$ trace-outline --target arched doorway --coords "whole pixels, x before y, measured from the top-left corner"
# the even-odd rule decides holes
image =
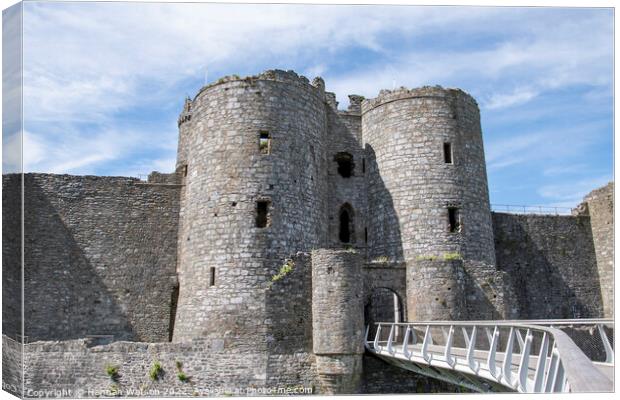
[[[341,243],[354,243],[354,225],[353,221],[354,217],[353,209],[349,203],[346,203],[341,206],[339,213],[339,239]]]
[[[376,330],[375,324],[379,322],[403,322],[404,318],[403,302],[397,292],[390,288],[384,287],[378,287],[372,289],[365,304],[364,311],[365,324],[370,326],[369,337],[373,337]]]

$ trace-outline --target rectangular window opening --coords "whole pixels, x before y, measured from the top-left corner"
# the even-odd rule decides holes
[[[215,286],[215,278],[216,268],[214,267],[210,267],[210,273],[209,282],[209,286]]]
[[[260,153],[266,155],[270,154],[271,148],[271,137],[268,131],[260,131],[259,134],[259,149]]]
[[[364,235],[365,243],[369,242],[368,241],[368,231],[366,227],[364,229]]]
[[[269,205],[269,201],[263,201],[257,201],[256,206],[256,227],[261,228],[267,227],[269,222],[268,213]]]
[[[187,177],[188,171],[188,165],[184,165],[183,168],[183,177]]]
[[[365,173],[365,158],[362,158],[362,173]]]
[[[447,142],[443,144],[444,156],[444,162],[450,164],[454,163],[453,162],[452,151],[451,143]]]
[[[458,232],[460,232],[460,220],[459,209],[454,207],[449,207],[448,210],[448,224],[449,232],[453,233]]]

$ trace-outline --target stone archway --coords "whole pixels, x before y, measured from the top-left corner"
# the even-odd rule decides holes
[[[382,322],[404,322],[404,315],[403,300],[399,294],[393,289],[386,287],[374,287],[366,298],[364,309],[364,314],[365,324],[370,326],[369,337],[374,337],[374,333],[376,329],[375,323]]]

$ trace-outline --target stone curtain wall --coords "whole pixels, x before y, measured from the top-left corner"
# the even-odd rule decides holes
[[[29,341],[42,340],[59,340],[83,338],[89,335],[113,335],[113,340],[168,341],[172,291],[176,281],[176,243],[179,207],[179,187],[175,185],[149,185],[132,178],[60,175],[43,174],[25,174],[25,311],[25,333]],[[20,267],[13,263],[4,265],[9,268]]]
[[[585,201],[590,219],[599,277],[601,286],[601,291],[604,311],[603,315],[609,318],[613,318],[614,314],[614,209],[613,201],[614,189],[614,183],[612,182],[605,186],[594,191],[585,197]]]
[[[11,338],[5,335],[2,335],[2,389],[11,393],[19,397],[23,397],[23,379],[22,356],[22,344]]]
[[[495,244],[498,269],[504,271],[511,277],[514,288],[514,297],[508,299],[508,305],[514,309],[520,319],[594,318],[602,316],[602,306],[599,275],[597,267],[590,220],[587,216],[550,216],[492,213],[495,238]]]
[[[22,183],[22,174],[8,174],[3,176],[2,189],[2,330],[3,334],[10,335],[13,339],[17,339],[16,335],[22,335],[22,276],[21,243]]]
[[[206,396],[216,394],[234,393],[235,389],[261,388],[265,386],[265,376],[254,372],[255,366],[266,362],[266,353],[237,353],[224,350],[216,341],[195,342],[186,344],[118,342],[107,345],[93,346],[86,340],[73,340],[62,342],[39,342],[25,345],[25,394],[30,397],[112,397],[117,393],[122,396],[139,397]],[[163,368],[156,381],[150,378],[149,372],[157,361]],[[112,379],[106,372],[106,366],[118,367],[118,379]],[[177,374],[182,371],[189,380],[184,383]],[[46,391],[52,391],[50,395],[46,396]]]

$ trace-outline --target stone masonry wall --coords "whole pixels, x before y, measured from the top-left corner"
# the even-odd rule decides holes
[[[312,270],[310,257],[308,253],[297,253],[281,264],[292,265],[292,270],[287,273],[276,275],[277,278],[272,277],[266,292],[266,322],[268,326],[266,335],[267,341],[267,367],[266,372],[267,384],[271,386],[295,386],[304,381],[307,386],[315,386],[315,390],[319,390],[316,366],[316,359],[312,351],[313,340],[312,333]]]
[[[2,389],[19,397],[23,397],[23,379],[22,356],[23,347],[21,343],[3,334],[2,337]]]
[[[110,340],[168,341],[171,312],[171,294],[176,281],[176,238],[178,226],[179,190],[178,185],[150,185],[131,178],[58,175],[44,174],[25,174],[25,294],[25,333],[29,341],[42,340],[61,340],[83,338],[89,335],[111,335]],[[20,265],[11,263],[4,266],[14,268]]]
[[[327,393],[359,393],[361,383],[363,344],[364,337],[362,280],[360,279],[362,259],[356,251],[322,249],[312,251],[313,351],[317,359],[317,369],[323,391]]]
[[[419,321],[438,320],[456,321],[465,319],[466,314],[465,277],[462,260],[426,259],[428,260],[418,260],[415,265],[407,266],[407,290],[412,293],[407,297],[408,301],[409,320]],[[420,296],[420,293],[429,293],[425,296]],[[432,288],[432,292],[428,292],[428,288]]]
[[[601,288],[603,307],[603,316],[609,318],[613,318],[614,314],[614,207],[613,202],[614,198],[614,183],[610,182],[605,186],[593,191],[585,197],[584,201],[587,205],[587,211],[590,217],[590,222],[594,246],[596,254],[596,259]]]
[[[494,296],[483,288],[480,282],[492,275],[501,288],[501,276],[496,276],[495,261],[486,172],[478,107],[474,99],[462,91],[437,87],[425,87],[411,90],[402,88],[394,91],[381,91],[377,98],[362,101],[362,135],[366,147],[368,190],[368,256],[370,261],[386,258],[393,262],[405,262],[412,269],[418,258],[439,257],[456,252],[463,258],[468,302],[468,317],[481,319],[504,316],[503,296]],[[457,208],[460,228],[449,230],[449,208]],[[448,142],[451,146],[452,162],[444,162],[444,146]],[[421,297],[432,295],[425,290],[415,295]],[[415,293],[408,290],[409,297]],[[415,302],[415,297],[407,302]],[[413,317],[409,308],[409,318]]]
[[[10,335],[13,339],[17,339],[16,335],[22,335],[22,272],[21,247],[22,239],[21,235],[22,195],[22,174],[9,174],[3,175],[2,190],[2,333]]]
[[[265,375],[255,374],[255,366],[266,362],[266,353],[236,353],[223,350],[219,343],[214,341],[196,342],[186,344],[118,342],[106,345],[94,346],[86,339],[60,342],[37,342],[25,345],[25,395],[32,397],[112,397],[116,395],[132,397],[182,397],[234,394],[244,395],[246,390],[265,388]],[[149,373],[157,361],[161,364],[162,369],[156,380],[151,379]],[[118,367],[118,376],[114,379],[106,373],[107,366]],[[177,374],[182,371],[188,379],[183,382]]]
[[[268,282],[276,274],[286,258],[318,246],[327,239],[326,212],[326,166],[324,143],[326,128],[324,93],[321,88],[310,84],[307,79],[286,71],[268,71],[257,76],[243,79],[230,77],[203,88],[192,102],[191,134],[187,143],[187,174],[179,239],[180,255],[178,268],[180,289],[174,335],[175,343],[205,337],[222,339],[226,346],[246,346],[249,351],[268,350],[269,344],[266,339],[271,328],[265,299]],[[267,201],[268,214],[266,227],[256,226],[258,201]],[[261,151],[259,137],[264,131],[271,139],[268,151]]]
[[[514,297],[508,300],[520,319],[594,318],[602,316],[602,305],[599,276],[597,267],[590,220],[587,216],[560,216],[518,215],[499,213],[493,213],[493,220],[496,254],[498,269],[506,272],[513,279]]]
[[[348,245],[354,246],[364,253],[366,244],[365,236],[367,208],[366,195],[365,153],[361,141],[361,117],[359,111],[359,102],[356,108],[354,101],[360,97],[351,95],[352,105],[348,111],[338,111],[330,106],[326,106],[328,126],[327,164],[328,172],[328,205],[330,246],[337,247]],[[339,240],[340,223],[340,215],[341,207],[345,204],[351,205],[353,219],[350,242],[345,245]],[[351,177],[342,177],[338,171],[338,164],[335,160],[336,155],[340,153],[349,153],[352,157],[353,167]]]

